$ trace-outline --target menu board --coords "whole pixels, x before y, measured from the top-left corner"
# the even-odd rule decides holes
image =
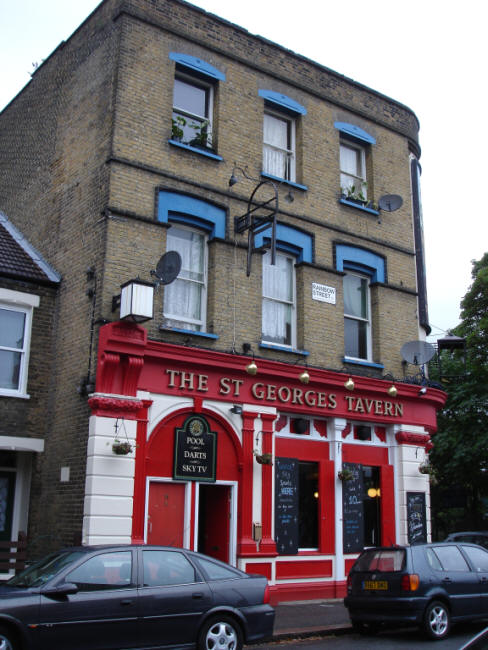
[[[407,516],[408,540],[409,544],[426,543],[427,539],[426,512],[425,492],[407,492]]]
[[[275,539],[277,551],[280,555],[298,554],[299,541],[298,515],[299,481],[299,460],[290,458],[281,458],[277,457],[275,460]]]
[[[359,464],[347,463],[343,463],[343,470],[348,470],[352,475],[351,479],[342,481],[343,507],[343,547],[344,553],[354,553],[362,551],[364,546],[364,523],[363,504],[364,492],[362,466]]]

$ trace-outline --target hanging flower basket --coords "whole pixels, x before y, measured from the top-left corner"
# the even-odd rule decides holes
[[[431,467],[430,463],[424,462],[419,465],[418,470],[421,474],[432,474],[432,465]]]
[[[254,452],[254,454],[258,463],[264,465],[271,465],[273,464],[272,459],[272,455],[271,453],[267,453],[261,454]]]
[[[348,469],[343,469],[338,472],[338,478],[342,481],[348,481],[353,480],[354,476],[352,471]]]
[[[132,452],[132,447],[131,443],[127,441],[123,442],[118,440],[114,440],[112,447],[112,451],[117,455],[127,455]]]

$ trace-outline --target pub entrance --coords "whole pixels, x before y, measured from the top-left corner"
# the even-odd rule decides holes
[[[201,483],[198,490],[198,527],[197,534],[198,546],[197,550],[200,552],[225,562],[231,562],[230,551],[232,516],[232,489],[230,485],[208,484]]]

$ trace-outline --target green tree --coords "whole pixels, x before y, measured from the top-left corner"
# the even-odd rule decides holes
[[[454,529],[479,529],[488,527],[488,252],[481,260],[472,262],[472,283],[461,303],[461,322],[451,333],[466,339],[466,369],[457,354],[443,352],[441,359],[443,377],[440,378],[448,395],[445,407],[438,415],[438,431],[434,437],[434,447],[429,455],[436,483],[432,490],[432,514],[434,534],[438,531],[437,538]],[[435,378],[437,370],[432,369],[431,378]]]

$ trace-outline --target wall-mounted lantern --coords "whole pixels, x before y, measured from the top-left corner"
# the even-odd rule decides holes
[[[120,319],[132,320],[133,322],[140,323],[153,318],[154,285],[152,283],[143,281],[139,279],[135,279],[127,282],[121,286],[121,294],[112,298],[112,312],[120,305]]]

